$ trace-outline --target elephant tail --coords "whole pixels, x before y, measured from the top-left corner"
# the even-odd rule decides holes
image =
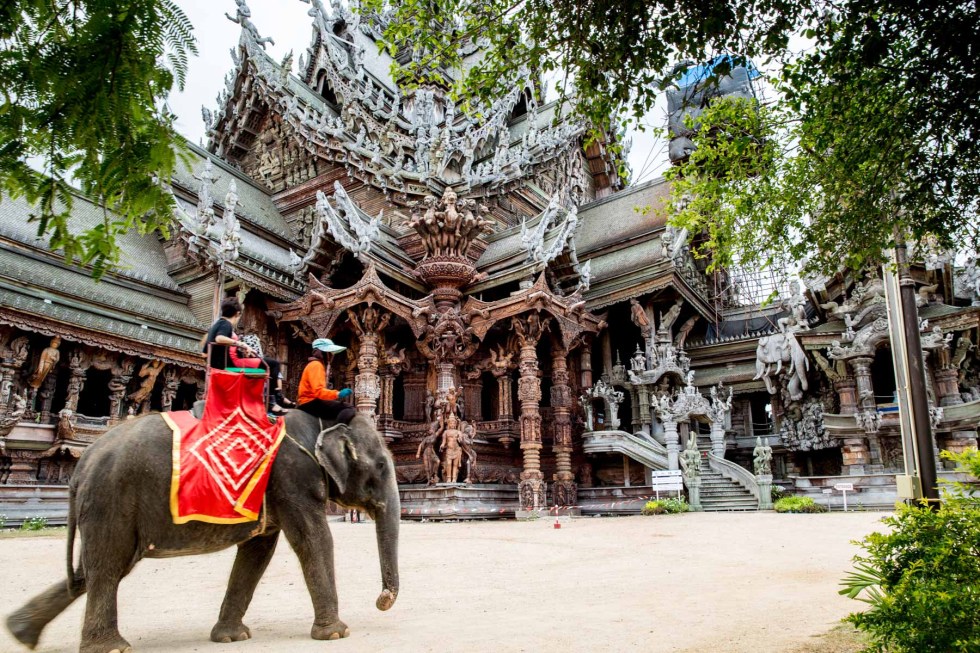
[[[74,491],[70,491],[67,521],[67,551],[66,560],[67,582],[68,595],[71,599],[75,598],[84,592],[85,581],[83,576],[74,569],[74,548],[75,536],[77,528],[77,518]]]

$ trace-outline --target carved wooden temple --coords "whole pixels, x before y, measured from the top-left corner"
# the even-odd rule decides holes
[[[238,332],[257,335],[265,353],[283,360],[288,396],[294,393],[313,338],[327,337],[349,348],[330,369],[333,387],[352,387],[358,411],[374,416],[394,455],[406,518],[500,517],[552,506],[594,514],[639,510],[660,471],[683,469],[687,491],[706,510],[766,508],[771,484],[826,500],[821,490],[847,475],[870,506],[894,501],[895,473],[902,469],[894,380],[881,280],[844,274],[776,287],[781,299],[765,308],[748,292],[751,277],[735,271],[709,274],[689,250],[693,236],[668,228],[662,206],[670,187],[662,180],[630,187],[621,183],[611,144],[618,135],[585,145],[584,130],[559,103],[542,103],[540,80],[527,70],[515,69],[509,94],[464,113],[447,96],[451,79],[409,91],[390,77],[392,59],[376,50],[385,16],[362,16],[312,0],[313,38],[293,75],[293,62],[271,60],[242,0],[236,18],[243,32],[216,112],[204,111],[210,137],[206,150],[190,144],[191,161],[171,180],[177,206],[172,234],[124,235],[122,265],[99,283],[37,239],[28,204],[4,198],[0,209],[0,514],[63,519],[65,484],[83,448],[118,421],[151,411],[187,408],[204,390],[200,339],[212,320],[215,295],[238,295],[246,307]],[[957,450],[976,445],[980,406],[980,363],[975,349],[980,321],[980,280],[975,256],[957,265],[949,254],[929,251],[915,270],[937,448]],[[101,208],[78,197],[71,224],[80,230],[101,221]],[[475,43],[463,54],[480,56]]]

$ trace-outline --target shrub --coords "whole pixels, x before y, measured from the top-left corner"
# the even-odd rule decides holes
[[[686,501],[681,498],[666,498],[661,500],[648,501],[640,512],[644,515],[673,514],[689,511],[689,507]]]
[[[29,517],[24,520],[21,527],[21,530],[28,531],[36,531],[44,529],[47,525],[47,518],[36,516],[38,517]]]
[[[0,529],[2,529],[6,527],[7,520],[7,516],[4,514],[0,514]]]
[[[980,498],[966,486],[955,484],[943,490],[943,504],[935,510],[922,503],[910,506],[899,506],[895,515],[884,519],[883,523],[890,528],[887,533],[872,533],[859,542],[865,553],[854,558],[854,570],[843,579],[841,594],[869,603],[868,611],[849,615],[846,619],[870,636],[871,643],[867,651],[894,651],[900,653],[967,652],[980,650],[980,619],[977,608],[980,597]],[[974,451],[947,458],[960,463],[960,469],[980,477],[980,456]]]
[[[781,513],[823,513],[828,511],[827,507],[816,503],[811,497],[804,497],[790,496],[782,498],[775,502],[774,507],[775,511]]]
[[[774,503],[787,496],[791,496],[787,491],[780,486],[776,485],[771,485],[771,499]]]

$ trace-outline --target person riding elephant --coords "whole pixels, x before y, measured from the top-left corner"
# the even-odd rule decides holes
[[[343,401],[352,395],[352,391],[347,387],[338,391],[327,387],[330,371],[330,365],[335,354],[345,351],[346,347],[340,346],[325,338],[320,338],[313,341],[312,346],[313,350],[309,361],[303,371],[298,392],[298,408],[320,418],[332,420],[343,423],[349,423],[356,413],[355,409]]]
[[[315,610],[311,638],[323,640],[347,637],[350,629],[339,617],[332,542],[327,517],[327,500],[364,511],[375,521],[383,586],[375,607],[385,611],[393,605],[400,589],[397,556],[400,504],[393,459],[370,417],[358,415],[347,425],[331,423],[297,409],[284,417],[285,436],[272,466],[260,520],[228,525],[195,521],[174,525],[170,510],[173,434],[163,414],[152,414],[123,422],[92,443],[80,458],[69,482],[67,575],[8,617],[6,625],[16,640],[34,649],[45,626],[82,594],[88,593],[80,649],[82,653],[131,651],[130,644],[118,633],[117,592],[119,583],[140,559],[211,553],[237,545],[238,549],[226,593],[210,637],[215,642],[243,641],[253,636],[242,620],[282,532],[299,559]],[[80,564],[75,568],[73,554],[76,528],[80,534]]]

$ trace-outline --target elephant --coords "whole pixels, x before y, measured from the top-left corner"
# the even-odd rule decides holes
[[[394,605],[399,589],[397,553],[400,506],[393,459],[371,418],[357,414],[348,426],[325,421],[296,409],[285,416],[286,433],[272,467],[265,497],[264,515],[257,521],[235,524],[215,524],[193,521],[179,525],[172,523],[169,505],[171,477],[172,432],[160,414],[151,414],[117,425],[88,447],[79,460],[69,485],[67,580],[54,584],[7,618],[7,627],[18,641],[34,649],[45,626],[82,594],[88,592],[80,649],[81,653],[123,653],[133,650],[117,629],[117,587],[140,559],[211,553],[236,545],[238,550],[218,619],[209,636],[212,641],[222,643],[250,639],[251,633],[242,620],[257,585],[273,555],[281,530],[299,559],[314,608],[311,638],[326,640],[347,637],[350,629],[339,619],[331,534],[327,524],[326,500],[365,511],[375,520],[383,587],[375,607],[385,611]],[[76,528],[80,535],[80,566],[74,568],[73,551]]]
[[[808,389],[807,372],[809,368],[809,362],[803,349],[797,340],[793,331],[787,331],[760,338],[757,348],[756,374],[753,380],[763,379],[770,394],[776,394],[776,389],[771,378],[778,375],[782,369],[783,364],[787,363],[787,371],[790,377],[787,387],[791,400],[797,401],[803,398],[803,391]],[[775,363],[775,369],[770,368]]]

